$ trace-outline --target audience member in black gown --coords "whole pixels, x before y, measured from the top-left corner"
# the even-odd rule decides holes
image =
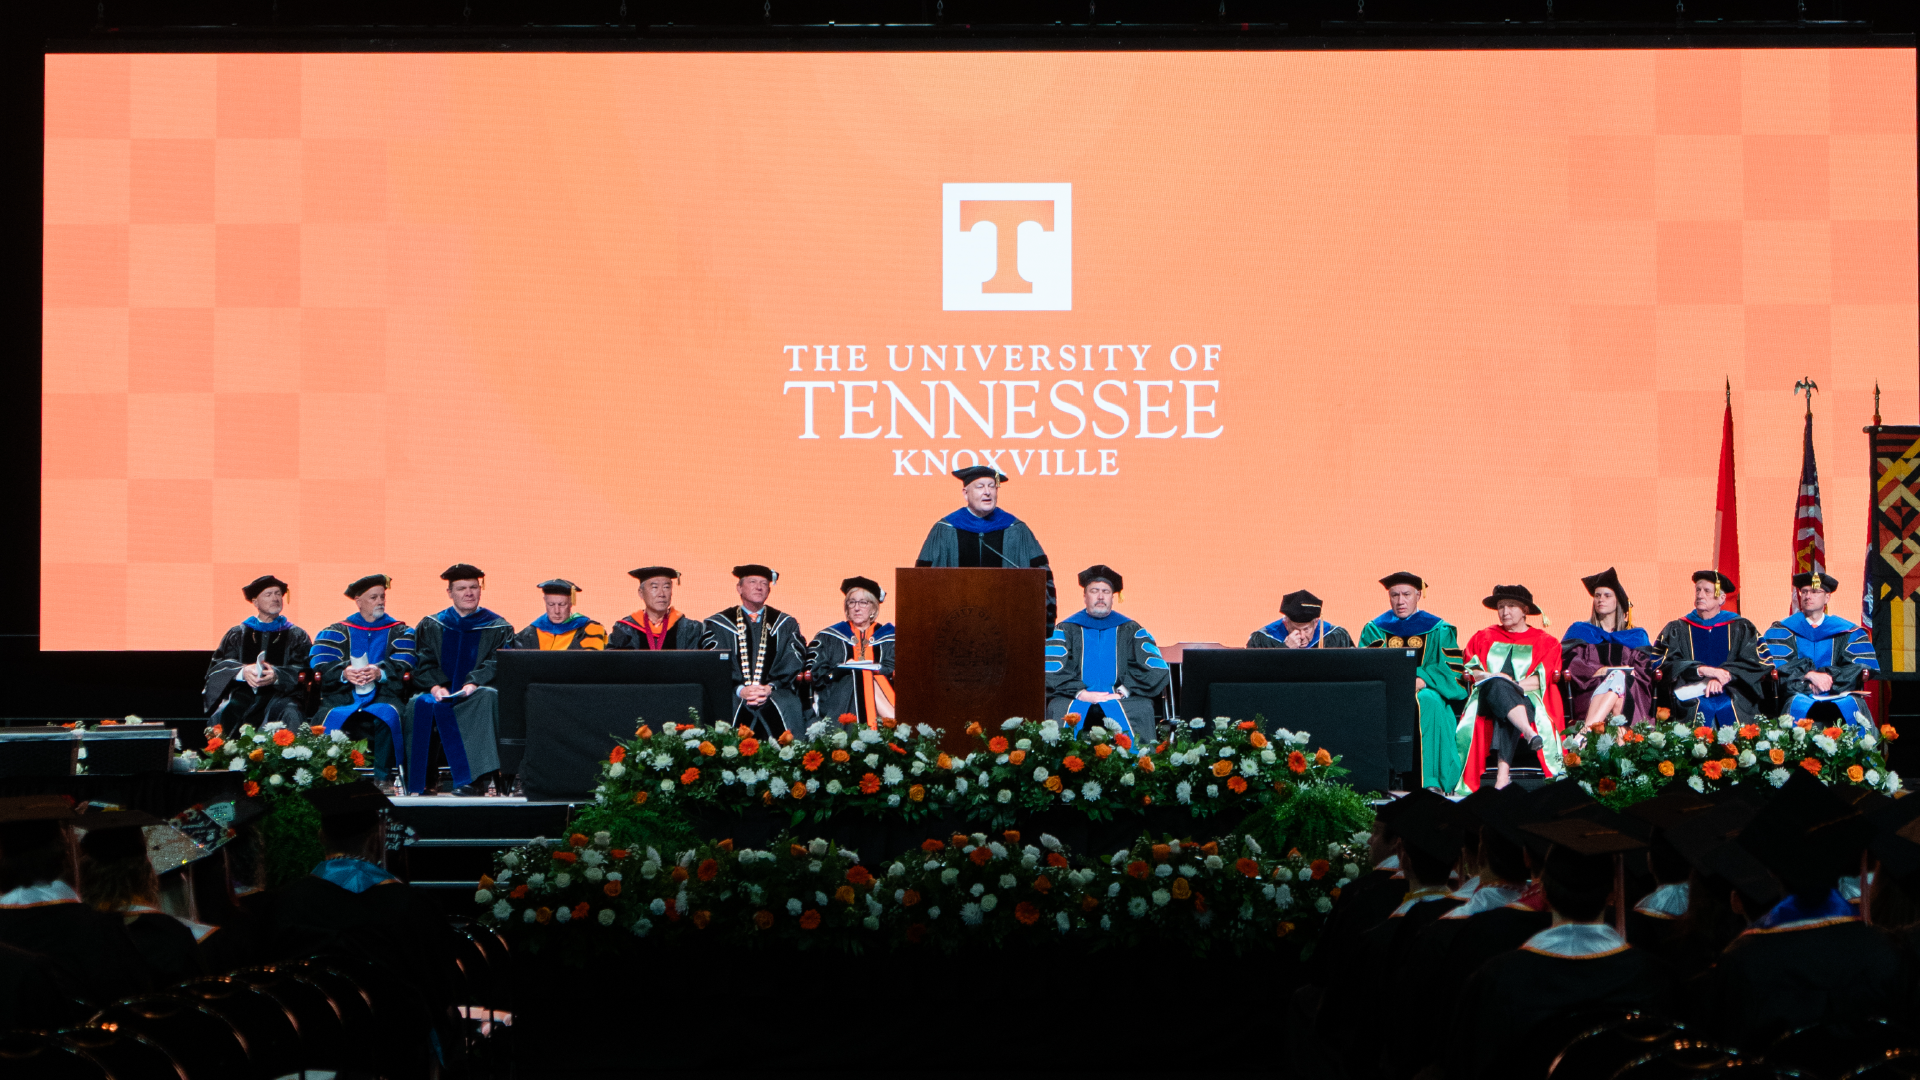
[[[75,820],[76,831],[81,831],[79,873],[81,898],[94,910],[119,918],[160,986],[212,973],[199,944],[218,928],[179,918],[160,908],[160,880],[150,860],[146,828],[163,824],[157,819],[138,811],[111,811],[85,814]]]
[[[1707,988],[1708,1029],[1740,1048],[1761,1048],[1780,1033],[1816,1024],[1904,1014],[1911,996],[1911,981],[1892,946],[1861,919],[1836,886],[1841,877],[1858,871],[1862,854],[1876,832],[1866,816],[1812,776],[1797,769],[1773,799],[1759,809],[1738,835],[1737,845],[1765,867],[1786,897],[1757,916],[1720,956]]]
[[[1694,964],[1682,962],[1680,954],[1686,952],[1682,930],[1690,906],[1692,866],[1671,841],[1669,831],[1691,816],[1711,811],[1716,804],[1677,780],[1657,796],[1625,808],[1625,813],[1643,823],[1651,832],[1644,858],[1653,879],[1653,889],[1636,901],[1626,916],[1627,938],[1630,944],[1650,951],[1676,966],[1676,978],[1684,978],[1698,971]]]
[[[1552,840],[1540,877],[1553,925],[1531,936],[1519,949],[1491,957],[1466,983],[1455,1008],[1445,1072],[1446,1077],[1542,1076],[1566,1037],[1576,1033],[1579,1018],[1637,1013],[1668,1015],[1673,1005],[1670,971],[1657,957],[1630,945],[1605,918],[1616,880],[1616,854],[1644,846],[1626,833],[1617,817],[1589,812],[1582,816],[1528,825],[1527,829]]]
[[[1560,813],[1573,814],[1597,806],[1572,785],[1553,784],[1531,793],[1521,792],[1482,804],[1479,812],[1488,841],[1488,862],[1510,887],[1519,886],[1517,895],[1503,903],[1493,904],[1493,898],[1467,907],[1481,909],[1463,920],[1440,945],[1437,976],[1450,986],[1469,977],[1493,956],[1519,948],[1535,934],[1550,927],[1551,921],[1536,872],[1550,845],[1544,838],[1521,827],[1529,822],[1555,819]]]
[[[75,816],[70,804],[61,796],[25,796],[0,799],[0,943],[42,956],[55,976],[87,1001],[99,1005],[153,988],[153,976],[119,918],[86,907],[72,885],[76,875],[69,823]]]

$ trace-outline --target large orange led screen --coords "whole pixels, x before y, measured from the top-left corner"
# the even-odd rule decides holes
[[[461,560],[488,571],[487,605],[522,624],[541,611],[537,581],[562,575],[584,586],[581,609],[607,623],[638,607],[628,569],[659,562],[684,571],[679,608],[700,617],[733,601],[731,564],[761,561],[783,572],[772,599],[811,631],[840,618],[838,581],[912,564],[931,521],[961,505],[948,469],[985,460],[1011,475],[1003,503],[1038,533],[1073,605],[1075,571],[1102,562],[1126,575],[1122,609],[1167,641],[1243,642],[1294,588],[1322,595],[1329,619],[1355,629],[1386,606],[1376,577],[1405,568],[1433,581],[1428,607],[1469,630],[1492,621],[1479,602],[1495,582],[1528,584],[1559,627],[1587,611],[1578,578],[1615,564],[1647,624],[1678,616],[1710,551],[1724,385],[1736,419],[1745,612],[1764,622],[1783,614],[1804,404],[1791,387],[1810,376],[1837,610],[1856,613],[1868,496],[1863,435],[1878,379],[1889,422],[1912,422],[1916,355],[1915,64],[1911,49],[1653,52],[322,55],[54,55],[46,67],[42,647],[200,650],[248,611],[239,586],[266,571],[292,582],[291,615],[311,629],[347,615],[344,584],[371,571],[395,577],[390,609],[409,621],[447,605],[438,571]]]

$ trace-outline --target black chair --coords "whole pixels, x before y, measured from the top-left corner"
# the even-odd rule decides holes
[[[248,1050],[238,1031],[222,1016],[190,996],[168,992],[138,996],[109,1005],[93,1018],[91,1026],[140,1036],[162,1048],[187,1075],[195,1080],[205,1077],[243,1077],[249,1074]]]
[[[193,1080],[163,1047],[141,1034],[89,1025],[64,1031],[60,1034],[68,1043],[99,1065],[116,1080]]]
[[[1646,1056],[1632,1061],[1614,1073],[1614,1080],[1699,1080],[1733,1071],[1750,1063],[1738,1050],[1707,1042],[1680,1038],[1667,1041]]]
[[[297,1071],[303,1066],[301,1040],[296,1020],[276,998],[244,981],[225,976],[194,979],[178,986],[175,992],[195,999],[224,1018],[239,1034],[247,1052],[251,1073],[257,1077],[270,1078]]]
[[[1584,1029],[1573,1024],[1556,1026],[1560,1032],[1573,1031],[1550,1060],[1548,1075],[1554,1080],[1606,1080],[1628,1063],[1644,1057],[1684,1036],[1681,1027],[1666,1020],[1633,1014],[1615,1015],[1606,1018],[1590,1017]]]
[[[1877,1061],[1903,1045],[1920,1046],[1920,1036],[1897,1029],[1884,1018],[1875,1017],[1852,1021],[1811,1025],[1783,1034],[1766,1049],[1764,1056],[1769,1063],[1798,1069],[1815,1076],[1838,1077],[1864,1063]]]
[[[327,997],[342,1031],[341,1051],[359,1065],[365,1065],[372,1059],[369,1050],[379,1035],[379,1022],[373,1010],[370,998],[353,979],[317,960],[275,965],[274,970],[282,975],[292,977],[313,986]]]
[[[1878,1060],[1862,1065],[1851,1072],[1844,1074],[1844,1080],[1920,1080],[1920,1049],[1906,1048],[1887,1052]]]
[[[281,1006],[292,1019],[297,1031],[300,1063],[306,1068],[339,1069],[365,1063],[349,1059],[353,1051],[338,1009],[330,994],[315,982],[294,971],[282,971],[272,966],[235,972],[233,979],[269,996]]]
[[[109,1075],[103,1067],[59,1035],[45,1032],[12,1031],[0,1034],[0,1074],[14,1080],[103,1080]]]

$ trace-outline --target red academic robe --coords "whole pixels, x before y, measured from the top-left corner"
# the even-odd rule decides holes
[[[1480,630],[1467,643],[1466,654],[1488,670],[1495,670],[1495,663],[1489,659],[1489,653],[1498,642],[1531,648],[1531,665],[1523,675],[1540,674],[1541,689],[1527,694],[1534,704],[1536,728],[1544,737],[1545,747],[1537,754],[1541,769],[1550,776],[1558,776],[1563,770],[1560,758],[1560,733],[1564,731],[1563,701],[1558,684],[1562,671],[1562,654],[1559,640],[1543,630],[1531,627],[1518,634],[1509,633],[1496,625]],[[1494,718],[1465,714],[1462,722],[1472,719],[1471,743],[1464,758],[1467,765],[1463,779],[1466,789],[1477,790],[1481,767],[1491,750]],[[1537,721],[1542,708],[1550,722],[1551,731]],[[1476,692],[1468,705],[1477,712],[1479,696]]]

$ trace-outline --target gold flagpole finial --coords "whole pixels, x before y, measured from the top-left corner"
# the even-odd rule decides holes
[[[1807,399],[1806,412],[1809,417],[1811,413],[1811,400],[1814,393],[1818,391],[1817,384],[1809,377],[1804,377],[1794,385],[1794,394],[1799,395],[1804,393]]]

